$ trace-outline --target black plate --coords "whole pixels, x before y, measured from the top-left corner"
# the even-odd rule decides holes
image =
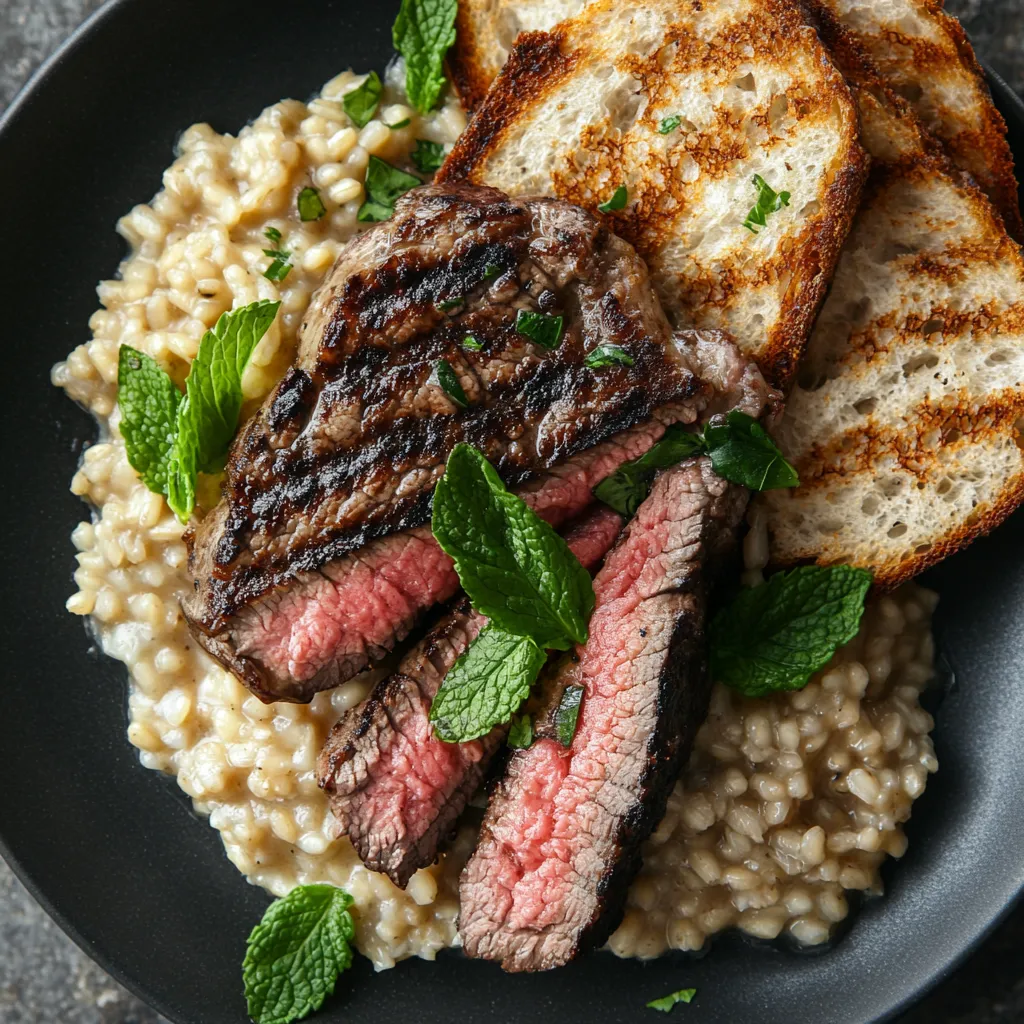
[[[126,738],[124,667],[91,652],[88,635],[62,605],[73,588],[70,530],[86,511],[67,489],[84,441],[95,435],[91,421],[48,383],[49,367],[85,337],[97,279],[111,274],[123,252],[112,226],[118,216],[156,192],[179,130],[199,119],[232,132],[281,96],[307,96],[344,66],[381,68],[389,56],[394,0],[379,5],[327,0],[177,0],[173,3],[120,0],[96,15],[44,70],[0,123],[0,228],[3,234],[5,491],[3,503],[3,701],[0,722],[0,851],[60,925],[105,968],[178,1024],[244,1024],[239,968],[246,935],[268,901],[227,862],[217,833],[195,817],[173,783],[141,768]],[[1006,911],[1024,884],[1024,789],[1019,783],[1024,697],[1019,668],[1024,660],[1024,518],[1018,515],[1000,531],[933,572],[928,581],[942,591],[937,634],[958,680],[940,710],[935,737],[941,770],[915,808],[907,857],[887,868],[888,895],[866,904],[838,945],[815,955],[796,955],[725,936],[703,959],[673,955],[643,965],[601,954],[547,975],[506,977],[495,967],[444,954],[434,965],[414,959],[376,978],[364,959],[342,982],[322,1022],[453,1021],[651,1021],[643,1002],[687,984],[700,989],[686,1022],[851,1023],[885,1018],[917,997],[967,953]],[[992,82],[1020,161],[1024,153],[1024,106],[998,78]]]

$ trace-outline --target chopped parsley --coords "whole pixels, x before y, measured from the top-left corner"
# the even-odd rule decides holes
[[[422,139],[417,139],[415,148],[410,155],[412,162],[421,173],[428,174],[432,173],[440,168],[444,159],[444,148],[442,144]]]
[[[598,210],[604,213],[621,210],[626,206],[628,195],[626,186],[620,185],[616,189],[611,198],[598,206]]]
[[[752,179],[754,186],[758,191],[758,196],[755,204],[749,211],[742,225],[754,234],[759,233],[759,229],[766,226],[768,215],[778,211],[784,206],[789,206],[791,195],[788,191],[778,192],[771,188],[760,175],[755,174]]]
[[[548,349],[553,349],[557,348],[561,340],[563,332],[563,319],[561,315],[555,316],[519,309],[515,325],[517,333],[526,337],[541,347]]]
[[[300,218],[304,223],[318,220],[326,214],[326,208],[317,189],[307,186],[300,191],[297,198],[297,205]]]
[[[681,115],[672,115],[661,120],[657,130],[659,134],[666,135],[678,128],[682,121]]]
[[[376,71],[371,71],[359,86],[345,94],[342,98],[343,109],[356,126],[360,128],[364,127],[372,118],[377,109],[383,89],[383,85]]]

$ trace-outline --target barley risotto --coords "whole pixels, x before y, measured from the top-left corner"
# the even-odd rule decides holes
[[[458,875],[476,840],[467,824],[437,865],[417,871],[405,892],[363,866],[347,838],[333,839],[327,801],[314,776],[317,754],[337,716],[363,699],[386,668],[366,673],[306,704],[264,704],[196,646],[189,634],[178,602],[189,586],[182,526],[159,495],[149,492],[127,461],[116,405],[119,346],[127,343],[155,358],[181,385],[203,335],[225,311],[261,299],[281,300],[281,312],[257,348],[243,378],[246,415],[265,397],[294,358],[297,330],[310,297],[354,232],[370,155],[406,165],[416,138],[451,145],[464,126],[465,116],[453,98],[427,117],[406,105],[400,75],[392,70],[376,117],[358,130],[345,114],[340,98],[364,80],[350,71],[337,76],[309,104],[291,100],[273,105],[235,138],[196,124],[181,136],[178,158],[164,174],[162,192],[118,223],[132,250],[116,279],[99,285],[100,308],[89,321],[93,336],[53,369],[53,381],[93,412],[101,426],[101,441],[87,449],[71,488],[96,510],[73,531],[79,566],[69,611],[91,617],[106,653],[129,666],[129,736],[145,766],[172,774],[221,835],[229,858],[248,879],[280,897],[299,884],[325,881],[345,888],[355,900],[358,947],[380,970],[411,954],[432,960],[439,949],[457,945]],[[619,957],[653,957],[669,948],[698,950],[711,934],[733,926],[766,940],[785,933],[802,944],[822,943],[848,912],[846,890],[881,892],[879,865],[907,848],[902,826],[937,765],[919,695],[934,673],[930,622],[936,595],[911,583],[870,602],[858,633],[804,689],[753,700],[717,684],[688,766],[670,799],[668,813],[644,849],[644,868],[630,888],[626,916],[608,946]],[[754,509],[744,547],[747,582],[756,581],[768,558],[765,525]],[[293,270],[277,284],[267,277],[266,230],[280,231],[280,248],[292,253]],[[301,221],[294,196],[312,184],[328,209],[321,220]],[[219,497],[215,489],[198,494],[199,507],[209,509]]]

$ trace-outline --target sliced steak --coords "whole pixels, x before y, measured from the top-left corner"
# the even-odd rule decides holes
[[[385,873],[402,888],[415,871],[436,859],[439,847],[484,777],[492,757],[504,741],[508,726],[497,727],[481,739],[461,744],[445,743],[436,738],[429,720],[430,705],[445,676],[488,619],[472,611],[463,597],[403,660],[396,674],[378,684],[368,699],[347,712],[330,733],[318,762],[318,781],[328,795],[338,833],[347,835],[367,868]],[[582,565],[594,569],[615,541],[623,524],[619,514],[599,505],[566,530],[565,539]]]
[[[707,459],[698,458],[663,473],[595,578],[597,605],[590,623],[588,644],[561,663],[571,682],[585,687],[576,735],[569,749],[548,738],[512,755],[505,778],[492,796],[477,848],[461,876],[460,934],[467,954],[500,961],[507,971],[541,970],[563,965],[585,949],[601,944],[620,920],[627,887],[639,866],[640,846],[664,812],[667,797],[707,708],[708,684],[705,670],[704,625],[708,564],[730,547],[747,501],[746,491],[715,476]]]
[[[454,444],[468,441],[483,450],[510,486],[520,486],[631,426],[653,418],[693,422],[713,396],[719,366],[712,360],[704,379],[705,356],[732,350],[715,335],[672,333],[651,288],[646,269],[632,248],[579,208],[551,199],[513,200],[492,189],[455,184],[417,188],[398,200],[394,217],[352,240],[314,299],[300,333],[297,361],[235,440],[228,459],[223,500],[188,536],[195,590],[183,606],[197,640],[266,700],[308,700],[317,690],[337,684],[392,647],[422,610],[454,592],[452,569],[420,527],[428,521],[432,489]],[[565,331],[556,348],[549,349],[516,330],[522,311],[564,317]],[[583,361],[601,344],[622,345],[633,361],[591,370]],[[447,361],[466,395],[465,409],[439,384],[438,361]],[[725,362],[734,367],[746,366],[732,353]],[[365,547],[385,536],[384,546]]]

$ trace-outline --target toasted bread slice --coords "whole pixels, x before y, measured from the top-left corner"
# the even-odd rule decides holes
[[[703,6],[679,0],[651,0],[643,5],[596,0],[549,32],[521,34],[505,66],[438,175],[443,180],[465,178],[516,194],[551,194],[596,211],[623,185],[629,197],[623,210],[604,214],[608,226],[631,242],[647,262],[666,313],[679,324],[727,329],[775,385],[785,385],[793,374],[859,199],[867,162],[858,141],[857,114],[848,87],[799,11],[785,0],[724,0]],[[754,174],[790,198],[756,234],[743,225],[758,196]]]
[[[959,21],[943,12],[942,0],[827,0],[827,7],[869,54],[885,82],[907,101],[932,134],[944,143],[955,165],[969,172],[998,209],[1011,235],[1019,241],[1024,240],[1012,154],[1007,143],[1005,122],[995,107],[974,51]]]
[[[801,476],[796,490],[765,493],[759,500],[768,515],[772,562],[848,562],[872,569],[880,585],[895,585],[997,525],[1024,498],[1024,461],[1019,424],[1024,413],[1024,259],[989,200],[950,160],[903,100],[885,89],[865,52],[825,13],[819,27],[858,97],[865,144],[872,157],[872,170],[861,210],[847,243],[777,435],[781,446]]]

